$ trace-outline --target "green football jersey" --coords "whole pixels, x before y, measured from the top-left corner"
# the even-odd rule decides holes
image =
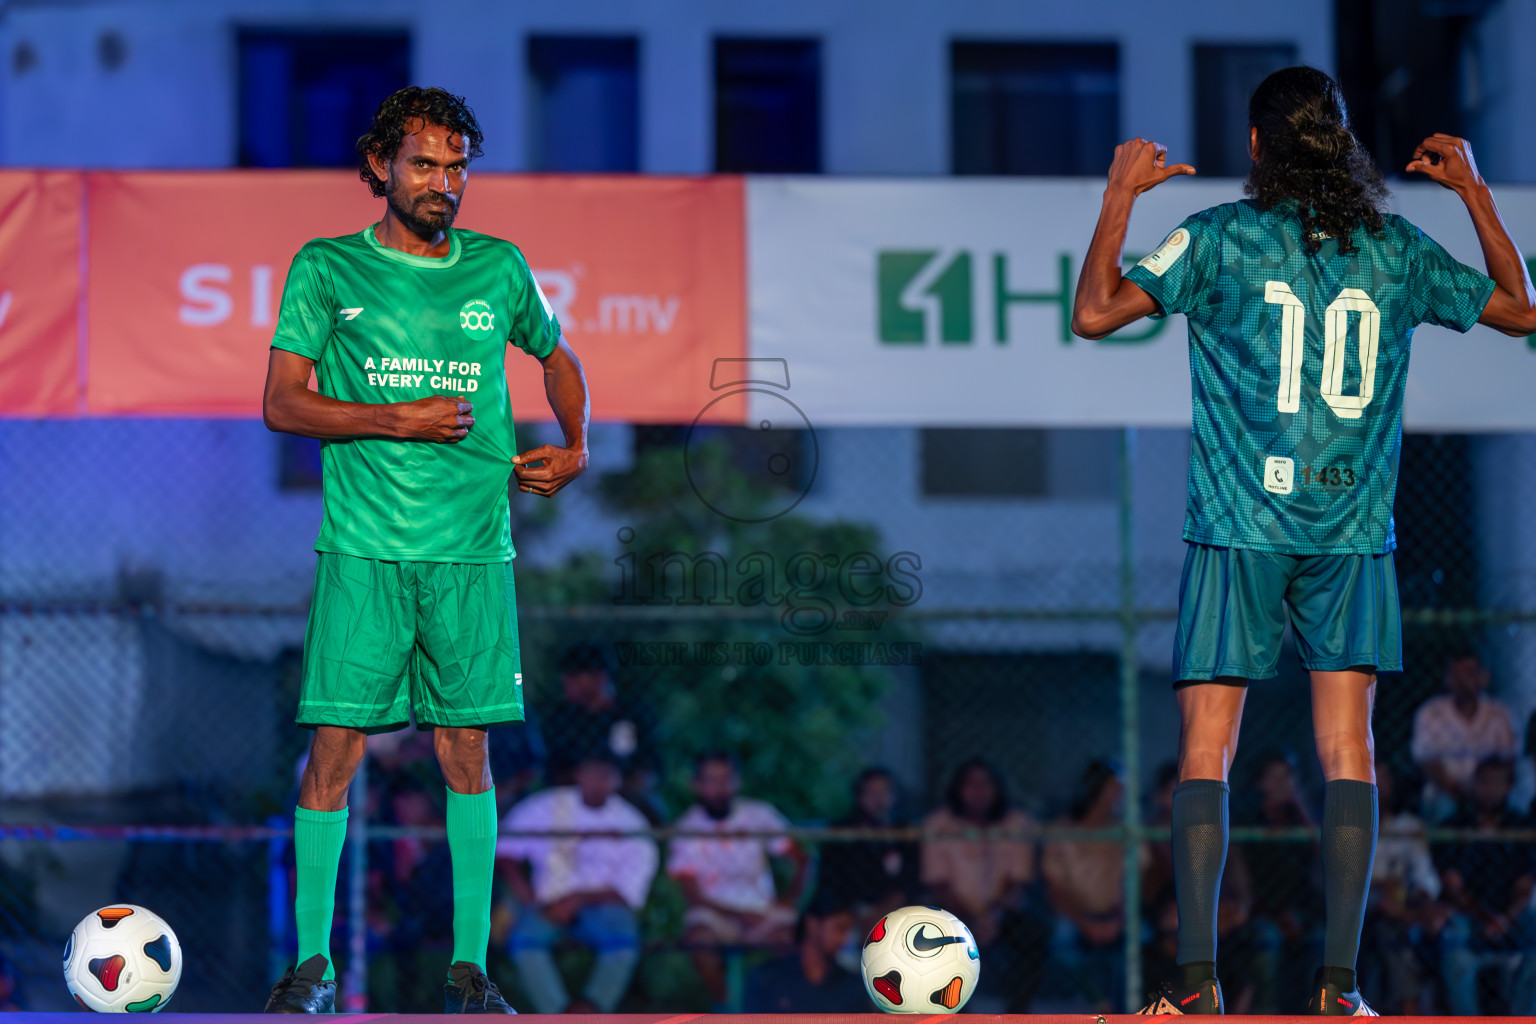
[[[1125,274],[1166,312],[1188,316],[1193,407],[1185,539],[1196,543],[1296,554],[1381,554],[1395,549],[1393,505],[1401,442],[1401,416],[1413,329],[1426,322],[1465,332],[1476,323],[1494,289],[1490,278],[1452,258],[1442,247],[1400,216],[1388,215],[1378,237],[1357,229],[1353,252],[1342,252],[1337,239],[1324,238],[1316,255],[1304,250],[1299,219],[1288,203],[1266,212],[1248,200],[1207,209],[1186,219],[1157,250]]]
[[[441,394],[472,401],[475,422],[461,442],[446,444],[371,437],[322,442],[323,518],[315,550],[386,560],[476,563],[505,562],[515,554],[509,529],[508,491],[515,445],[504,363],[509,342],[541,359],[555,349],[561,329],[518,248],[509,242],[467,230],[449,229],[450,253],[442,258],[418,257],[381,244],[371,226],[356,234],[310,241],[297,253],[288,275],[272,346],[313,359],[320,393],[345,401],[384,405]]]

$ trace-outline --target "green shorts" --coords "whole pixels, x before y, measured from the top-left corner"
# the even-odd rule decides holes
[[[405,727],[413,710],[418,728],[488,726],[524,720],[523,697],[512,563],[471,564],[385,561],[321,551],[305,640],[298,724],[307,727],[334,725],[380,733]]]
[[[1372,665],[1378,671],[1402,671],[1400,609],[1392,555],[1290,555],[1256,550],[1189,544],[1183,569],[1173,665],[1175,684],[1221,678],[1262,679],[1278,675],[1280,649],[1288,614],[1301,662],[1307,670],[1333,671]]]

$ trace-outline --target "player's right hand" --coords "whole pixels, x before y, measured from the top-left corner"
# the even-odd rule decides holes
[[[402,404],[398,407],[401,427],[400,434],[403,438],[440,443],[455,443],[465,437],[475,422],[472,414],[472,403],[464,399],[439,394]]]
[[[1134,197],[1177,175],[1193,175],[1197,170],[1190,164],[1166,165],[1167,150],[1164,145],[1138,137],[1117,146],[1109,172],[1107,191],[1126,190]]]

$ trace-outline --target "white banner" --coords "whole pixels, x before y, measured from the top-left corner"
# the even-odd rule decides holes
[[[903,181],[754,178],[748,180],[749,347],[753,356],[787,360],[791,385],[785,395],[814,424],[881,424],[1067,426],[1186,426],[1191,419],[1186,324],[1182,316],[1136,324],[1097,343],[1072,336],[1069,325],[1075,283],[1098,216],[1103,183],[1096,180]],[[1536,344],[1479,327],[1466,335],[1424,325],[1415,332],[1404,425],[1420,431],[1536,431]],[[1241,196],[1241,182],[1177,179],[1138,198],[1125,249],[1133,259],[1150,252],[1186,215]],[[1433,184],[1410,184],[1396,190],[1393,207],[1474,268],[1484,264],[1466,209],[1455,195]],[[1526,254],[1536,256],[1536,188],[1496,188],[1501,209]],[[777,394],[757,392],[751,422],[779,406]]]

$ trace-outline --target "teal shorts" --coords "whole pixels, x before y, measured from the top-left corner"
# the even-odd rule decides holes
[[[334,725],[378,733],[406,726],[413,711],[418,728],[489,726],[523,720],[523,695],[512,563],[474,564],[384,561],[321,551],[305,640],[298,724],[307,727]]]
[[[1256,550],[1189,544],[1183,569],[1173,664],[1175,685],[1219,679],[1263,679],[1278,675],[1280,651],[1287,618],[1292,626],[1300,659],[1305,669],[1326,671],[1371,666],[1377,671],[1402,671],[1400,608],[1392,555],[1290,555]]]

